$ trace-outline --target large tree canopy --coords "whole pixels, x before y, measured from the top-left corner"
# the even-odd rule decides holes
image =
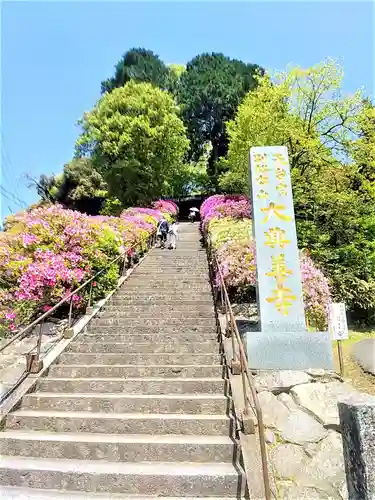
[[[159,57],[150,50],[142,48],[132,48],[124,54],[120,61],[116,64],[114,76],[102,82],[101,87],[102,93],[111,92],[113,89],[121,87],[131,80],[138,82],[146,82],[151,83],[163,89],[168,89],[170,85],[174,82],[176,78],[169,67],[167,67]]]
[[[38,194],[41,196],[42,200],[60,204],[68,208],[85,212],[89,214],[97,214],[101,208],[101,206],[108,193],[108,187],[102,176],[93,166],[92,161],[88,158],[77,158],[64,165],[63,172],[60,174],[49,176],[42,175],[38,181],[32,180],[36,185]]]
[[[225,127],[225,123],[233,117],[241,100],[248,91],[254,89],[256,85],[255,75],[258,71],[263,75],[263,71],[259,66],[252,64],[246,64],[241,61],[231,59],[219,53],[199,55],[187,64],[186,69],[180,77],[177,95],[183,111],[183,115],[191,143],[191,158],[196,160],[201,156],[203,148],[207,141],[211,142],[212,150],[209,165],[209,171],[213,184],[216,185],[217,177],[217,160],[227,153],[228,139]]]
[[[167,93],[147,83],[137,83],[130,80],[126,85],[103,95],[91,112],[85,114],[81,122],[84,131],[77,142],[77,155],[82,156],[91,155],[95,165],[108,183],[110,192],[125,204],[147,203],[155,197],[170,195],[173,190],[174,179],[179,176],[183,168],[183,158],[189,145],[184,125],[178,114],[179,110],[173,98]]]
[[[348,157],[353,139],[359,135],[358,114],[363,104],[360,92],[344,97],[340,95],[340,88],[343,75],[342,69],[332,60],[328,60],[309,69],[293,68],[284,73],[277,73],[272,80],[268,75],[257,78],[258,86],[253,92],[249,92],[240,106],[236,117],[227,126],[230,142],[227,160],[230,170],[221,180],[222,188],[227,189],[231,183],[235,185],[242,181],[247,185],[248,159],[249,150],[251,146],[284,145],[288,147],[292,168],[298,168],[302,174],[310,169],[319,170],[323,168],[327,170]]]
[[[285,73],[277,74],[272,80],[268,77],[261,77],[257,88],[246,96],[234,120],[227,125],[230,141],[226,164],[228,170],[220,179],[221,187],[226,190],[248,191],[248,157],[251,146],[284,145],[288,147],[292,173],[292,180],[299,244],[301,248],[309,249],[310,254],[326,271],[333,287],[335,298],[344,301],[357,317],[368,316],[369,311],[375,311],[375,191],[369,179],[375,174],[374,149],[373,107],[365,105],[360,92],[342,97],[340,91],[343,74],[341,68],[330,59],[324,63],[308,69],[294,68]]]

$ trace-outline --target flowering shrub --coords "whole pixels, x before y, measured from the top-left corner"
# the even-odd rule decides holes
[[[239,295],[244,295],[246,290],[250,288],[253,292],[256,285],[256,268],[255,245],[252,239],[250,212],[247,201],[242,197],[225,197],[221,195],[216,195],[207,199],[201,206],[202,228],[203,232],[209,237],[209,241],[216,256],[226,286],[230,289],[237,289]],[[327,320],[328,309],[331,299],[328,281],[322,272],[314,264],[310,257],[303,254],[300,259],[301,276],[306,316],[310,325],[319,328],[325,328]],[[215,278],[216,286],[220,285],[218,269]]]
[[[164,214],[171,214],[172,216],[176,216],[178,211],[177,205],[172,201],[170,200],[156,200],[152,205],[152,207],[156,210],[158,210]]]
[[[304,303],[309,322],[318,329],[322,329],[326,327],[329,305],[331,302],[331,296],[328,279],[324,275],[322,271],[316,267],[310,257],[303,254],[300,259],[301,279],[302,277]]]
[[[234,219],[230,217],[226,217],[221,219],[215,218],[209,221],[207,225],[207,231],[210,236],[210,241],[214,248],[219,249],[224,243],[233,242],[248,242],[252,237],[252,225],[250,219]]]
[[[12,330],[28,322],[37,315],[50,309],[92,275],[106,267],[106,271],[99,275],[92,291],[93,300],[103,297],[109,290],[113,289],[119,276],[119,262],[110,264],[121,253],[121,249],[133,247],[139,250],[145,250],[147,238],[155,229],[160,213],[153,209],[130,209],[134,212],[126,211],[122,217],[90,216],[74,211],[64,209],[56,204],[48,207],[35,208],[8,218],[5,225],[6,232],[0,233],[0,326]],[[73,297],[73,305],[76,310],[85,304],[87,290]]]
[[[206,199],[202,204],[200,210],[201,220],[218,216],[223,216],[221,217],[230,216],[235,218],[246,217],[251,217],[250,206],[248,198],[242,195],[215,195]]]

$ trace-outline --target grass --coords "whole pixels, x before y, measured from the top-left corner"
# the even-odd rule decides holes
[[[358,391],[367,393],[375,396],[375,376],[365,372],[354,360],[351,355],[351,351],[352,345],[360,340],[367,338],[375,338],[375,330],[366,330],[362,331],[350,331],[348,340],[342,341],[342,346],[344,365],[344,380],[355,387]],[[333,341],[333,346],[336,371],[339,372],[339,365],[337,349],[337,343]]]

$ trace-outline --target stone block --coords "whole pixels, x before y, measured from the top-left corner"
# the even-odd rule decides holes
[[[321,368],[329,370],[333,369],[333,356],[330,335],[328,332],[318,332],[310,333],[302,331],[283,332],[265,331],[260,332],[253,332],[247,333],[246,338],[248,361],[250,369],[269,370],[305,370],[313,368]]]
[[[265,391],[270,391],[276,394],[287,392],[296,385],[309,383],[312,379],[308,374],[302,371],[283,370],[281,371],[259,372],[255,378],[255,384],[258,392]]]
[[[373,500],[375,497],[375,397],[368,395],[356,393],[340,400],[338,404],[343,445],[347,485],[350,500]]]
[[[360,341],[353,345],[352,350],[353,356],[358,364],[366,371],[370,373],[375,375],[375,338],[369,339],[364,339]]]
[[[319,382],[297,386],[291,390],[291,394],[299,405],[307,410],[311,414],[315,416],[325,427],[338,430],[339,426],[339,418],[337,404],[339,398],[351,393],[355,390],[348,384],[336,381],[337,382],[323,383]]]
[[[72,328],[69,328],[65,329],[63,333],[63,337],[64,339],[68,339],[72,338],[74,334],[74,330]]]

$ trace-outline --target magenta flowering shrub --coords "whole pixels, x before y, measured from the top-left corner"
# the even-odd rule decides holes
[[[162,214],[160,210],[156,210],[152,208],[135,207],[131,207],[123,211],[121,215],[121,218],[125,217],[129,215],[130,216],[141,218],[146,221],[156,226]]]
[[[248,220],[251,212],[248,201],[244,196],[228,197],[221,195],[216,195],[207,199],[201,206],[202,230],[211,244],[211,249],[216,255],[219,267],[224,279],[225,285],[230,289],[237,289],[239,296],[244,295],[248,288],[256,288],[256,266],[255,245],[247,228],[251,228]],[[310,257],[303,254],[300,260],[301,276],[306,316],[310,325],[317,328],[326,328],[328,313],[331,296],[328,280],[320,269],[316,267]],[[215,280],[216,286],[220,286],[219,272],[216,270]]]
[[[168,213],[176,217],[178,210],[177,206],[173,201],[169,200],[158,200],[154,202],[153,202],[152,206],[154,209],[159,211],[163,213]]]
[[[243,288],[256,285],[255,245],[254,242],[243,243],[244,242],[233,242],[225,243],[217,250],[216,255],[221,272],[226,286],[229,287]],[[216,282],[216,286],[219,286],[220,280],[218,273],[215,278]]]
[[[250,204],[248,198],[243,195],[213,195],[205,200],[201,206],[200,211],[201,221],[208,217],[211,218],[215,217],[215,211],[217,208],[217,214],[222,217],[229,216],[236,218],[245,217],[251,217]],[[229,212],[233,211],[233,213]]]
[[[249,200],[245,196],[239,195],[214,195],[206,200],[202,205],[200,211],[202,224],[201,225],[203,231],[207,231],[207,227],[210,221],[228,217],[235,219],[246,219],[251,217],[251,212]]]
[[[311,258],[303,253],[300,259],[300,266],[303,289],[303,294],[305,309],[307,313],[308,319],[312,326],[322,329],[326,327],[330,303],[332,302],[331,294],[328,280],[320,269],[316,267]]]
[[[100,269],[107,267],[106,271],[98,277],[93,293],[94,300],[104,295],[116,285],[119,274],[119,262],[110,264],[120,253],[122,248],[135,247],[140,250],[145,249],[148,236],[152,234],[157,220],[156,211],[151,209],[151,214],[142,210],[138,217],[127,213],[122,218],[101,216],[93,217],[74,211],[64,209],[56,204],[48,207],[35,208],[8,218],[5,225],[6,231],[0,234],[0,325],[12,330],[28,322],[34,317],[52,307]],[[73,297],[73,305],[77,310],[84,304],[86,291]]]

